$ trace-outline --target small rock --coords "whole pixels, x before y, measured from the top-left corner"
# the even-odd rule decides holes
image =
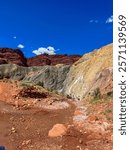
[[[10,120],[13,121],[14,119],[14,117],[11,117]]]
[[[11,131],[12,133],[16,133],[16,129],[13,127],[12,126]]]
[[[63,148],[63,146],[61,145],[58,147]]]
[[[26,120],[24,118],[20,118],[20,121],[24,122]]]
[[[74,127],[74,125],[72,124],[70,125],[68,125],[68,129],[72,127]]]
[[[85,150],[90,150],[87,148],[85,148]]]
[[[97,116],[93,115],[91,115],[86,119],[90,122],[94,122],[98,120],[99,120]]]
[[[15,101],[15,107],[18,108],[19,106],[18,101]]]
[[[77,147],[76,145],[76,149],[81,150],[83,149],[78,145]]]
[[[16,99],[19,99],[19,96],[16,96]]]
[[[23,147],[25,145],[27,145],[31,143],[31,140],[24,140],[22,143]]]
[[[79,124],[80,123],[81,124],[86,121],[87,117],[88,116],[82,115],[77,115],[73,117],[73,119],[74,123],[78,123]]]
[[[30,144],[30,148],[33,148],[35,146],[31,145]]]
[[[36,103],[40,100],[36,99],[33,101],[33,104],[38,104]]]
[[[24,130],[28,130],[28,126],[24,128],[26,129]]]
[[[83,113],[79,110],[75,110],[74,114],[75,116],[78,115],[82,115]]]
[[[79,139],[79,143],[82,144],[83,142],[83,140],[81,139]]]
[[[53,101],[48,101],[47,103],[48,105],[52,105],[53,103]]]
[[[103,122],[102,124],[104,128],[104,130],[107,130],[110,126],[111,125],[106,122]]]
[[[58,124],[54,125],[52,129],[49,131],[48,136],[51,137],[56,137],[61,136],[66,134],[67,130],[68,129],[64,126],[66,125],[61,124]]]

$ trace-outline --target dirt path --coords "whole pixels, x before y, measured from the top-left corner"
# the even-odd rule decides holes
[[[60,110],[51,111],[35,109],[25,110],[17,110],[13,108],[13,106],[6,104],[5,103],[0,101],[0,145],[5,145],[6,149],[7,150],[13,150],[28,149],[33,150],[34,148],[38,150],[45,150],[49,149],[52,150],[52,148],[57,150],[62,147],[61,146],[61,138],[53,138],[53,139],[48,137],[48,132],[55,124],[60,123],[67,125],[68,125],[72,123],[72,117],[74,110],[74,106],[71,105],[71,108]],[[24,145],[24,141],[27,141],[27,145],[26,142]]]
[[[79,101],[73,100],[68,99],[58,95],[52,94],[48,94],[46,98],[41,99],[37,98],[24,97],[20,97],[18,93],[20,89],[18,88],[17,84],[8,83],[0,82],[0,146],[5,146],[7,150],[112,150],[112,128],[110,128],[112,123],[106,122],[108,120],[102,118],[101,112],[103,111],[107,112],[108,108],[112,108],[112,103],[108,104],[105,103],[93,105],[91,106],[93,111],[87,116],[86,112],[88,111],[86,105]],[[66,126],[67,130],[64,136],[52,137],[54,138],[48,136],[48,132],[52,129],[52,127],[57,124],[62,124]]]

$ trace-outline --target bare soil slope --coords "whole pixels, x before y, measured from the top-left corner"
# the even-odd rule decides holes
[[[112,112],[109,112],[107,108],[112,109],[112,104],[111,100],[105,101],[101,100],[96,103],[91,102],[88,104],[82,103],[78,101],[73,102],[72,100],[47,91],[42,88],[38,87],[33,87],[31,90],[30,87],[21,87],[19,82],[9,81],[0,81],[0,145],[4,145],[6,148],[6,150],[112,150]],[[49,137],[48,134],[55,124],[63,124],[67,130],[65,134],[57,137]],[[35,93],[35,96],[30,96],[29,92]],[[60,129],[54,132],[60,132]],[[90,107],[87,109],[86,105]],[[43,97],[41,96],[43,93]]]

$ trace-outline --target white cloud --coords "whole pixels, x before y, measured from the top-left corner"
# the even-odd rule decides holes
[[[18,37],[14,36],[13,39],[16,39]]]
[[[113,21],[113,16],[109,16],[111,17],[107,18],[106,23],[112,23]]]
[[[41,47],[36,50],[34,50],[31,52],[37,55],[46,54],[53,55],[57,54],[54,52],[57,50],[53,49],[55,48],[50,46],[46,48],[42,47]]]
[[[96,20],[95,19],[95,23],[98,23],[100,21]]]
[[[100,21],[96,20],[90,20],[89,23],[98,23]]]
[[[89,22],[91,23],[95,20],[90,20]]]
[[[20,44],[16,47],[23,49],[25,46],[22,44]]]

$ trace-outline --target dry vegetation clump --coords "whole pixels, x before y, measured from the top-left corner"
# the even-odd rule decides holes
[[[23,87],[18,94],[20,97],[31,98],[47,98],[48,94],[47,96],[47,93],[41,91],[36,88],[37,87],[31,86],[27,86],[29,87]]]

